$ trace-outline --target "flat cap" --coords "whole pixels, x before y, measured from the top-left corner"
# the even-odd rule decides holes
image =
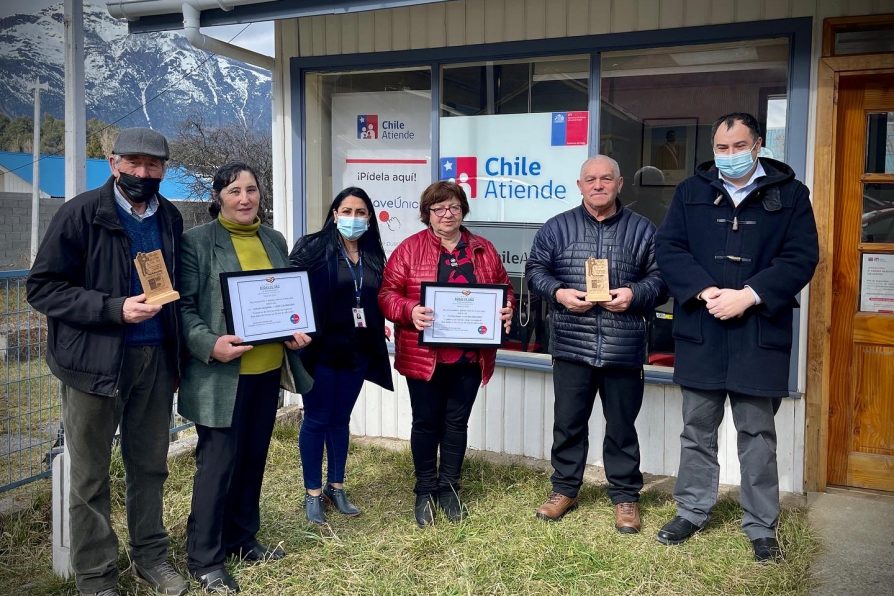
[[[113,146],[112,153],[116,155],[147,155],[165,160],[169,159],[169,149],[167,139],[161,134],[149,128],[127,128],[121,130]]]

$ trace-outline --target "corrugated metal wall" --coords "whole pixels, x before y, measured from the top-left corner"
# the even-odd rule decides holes
[[[283,22],[285,56],[313,56],[415,49],[672,28],[810,16],[819,17],[875,14],[893,11],[890,0],[459,0],[450,2],[387,10],[315,17]]]
[[[814,58],[817,54],[823,17],[879,14],[894,10],[889,0],[460,0],[452,2],[389,10],[277,22],[277,55],[285,58],[390,51],[684,27],[814,16]],[[500,367],[488,387],[480,392],[470,423],[470,448],[548,459],[552,440],[553,389],[550,373]],[[674,386],[647,385],[643,409],[638,420],[644,473],[675,475],[679,457],[679,433],[682,427],[680,389]],[[350,430],[361,435],[408,438],[411,418],[406,382],[395,373],[396,393],[367,384],[354,411]],[[777,416],[780,489],[799,493],[803,488],[804,434],[804,400],[785,400]],[[740,484],[735,431],[728,405],[719,438],[722,483]],[[601,464],[601,447],[605,430],[598,399],[591,421],[589,464]],[[283,81],[282,92],[274,101],[281,106],[290,106],[292,87],[289,81],[289,62],[281,59],[276,78]],[[287,160],[285,177],[287,189],[293,184]],[[285,138],[292,132],[286,109]],[[813,152],[808,152],[808,162],[812,164]]]
[[[549,460],[552,441],[553,407],[554,398],[552,376],[548,373],[499,366],[489,384],[479,392],[469,425],[469,447],[476,449]],[[679,387],[671,385],[647,385],[642,409],[637,421],[641,452],[641,468],[645,474],[676,475],[680,449],[679,433],[682,429],[681,396]],[[393,373],[396,392],[389,392],[367,382],[354,410],[351,423],[351,434],[409,439],[411,416],[409,395],[404,377]],[[803,485],[803,400],[784,400],[776,418],[778,441],[777,451],[781,491],[800,492]],[[721,463],[720,482],[733,485],[740,484],[735,429],[728,403],[718,439],[718,458]],[[602,465],[601,449],[604,437],[605,425],[598,397],[590,421],[590,441],[589,464]]]

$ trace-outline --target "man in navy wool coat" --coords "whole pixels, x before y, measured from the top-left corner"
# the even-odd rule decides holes
[[[748,113],[732,113],[717,119],[712,128],[714,160],[698,166],[696,174],[679,184],[666,218],[656,237],[657,262],[675,300],[673,333],[676,344],[674,381],[682,387],[684,427],[681,436],[681,461],[674,493],[678,515],[660,529],[657,540],[665,544],[680,544],[707,525],[718,491],[717,435],[728,395],[737,432],[741,479],[742,528],[753,544],[755,558],[763,563],[783,558],[775,533],[780,511],[774,415],[788,392],[788,373],[792,342],[792,323],[797,294],[810,281],[818,261],[817,233],[808,188],[796,179],[790,167],[776,160],[758,157],[762,142],[757,121]]]

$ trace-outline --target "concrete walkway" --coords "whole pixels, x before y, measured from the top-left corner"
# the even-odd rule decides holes
[[[813,596],[882,595],[894,595],[894,496],[852,491],[829,489],[829,493],[808,493],[809,517],[811,525],[819,531],[822,542],[822,549],[811,569],[811,588],[809,593]]]

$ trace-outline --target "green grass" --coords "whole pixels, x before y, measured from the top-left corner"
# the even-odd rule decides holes
[[[462,495],[472,512],[469,518],[457,525],[439,520],[435,527],[419,530],[413,522],[412,465],[408,450],[395,451],[354,442],[348,464],[350,497],[365,513],[351,520],[330,512],[331,526],[320,530],[306,525],[302,505],[303,495],[294,424],[277,425],[267,467],[262,506],[261,541],[282,544],[289,554],[284,560],[257,566],[231,565],[244,594],[613,594],[807,594],[809,564],[817,549],[817,538],[807,525],[806,509],[784,509],[779,534],[788,559],[781,565],[760,565],[752,561],[751,546],[739,528],[741,509],[726,497],[717,504],[710,527],[683,545],[669,548],[656,542],[655,533],[675,512],[668,495],[649,491],[642,498],[644,528],[640,535],[621,535],[613,530],[613,512],[604,487],[587,484],[581,492],[581,507],[557,524],[536,520],[533,512],[549,491],[547,474],[526,467],[495,465],[473,455],[465,464]],[[49,498],[42,493],[27,511],[0,520],[0,585],[17,594],[74,594],[73,582],[54,579],[51,570]],[[166,488],[166,520],[172,536],[172,556],[177,567],[185,569],[185,526],[189,509],[194,465],[192,456],[182,456],[171,462],[171,475]],[[113,481],[115,525],[124,545],[123,472],[119,458],[115,460]],[[125,572],[119,585],[129,594],[150,594]],[[129,564],[122,546],[119,567]]]

